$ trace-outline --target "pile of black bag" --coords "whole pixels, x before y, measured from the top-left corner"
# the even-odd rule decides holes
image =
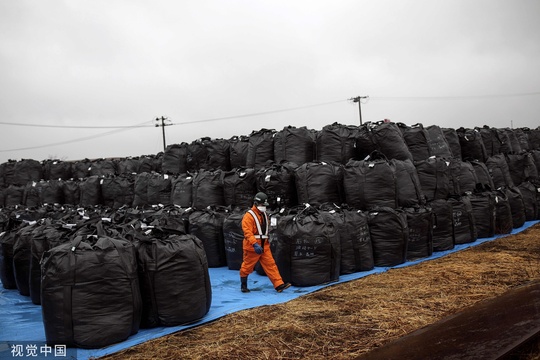
[[[16,288],[36,302],[46,298],[51,310],[44,317],[48,338],[81,346],[91,346],[64,326],[68,322],[57,304],[67,304],[78,313],[77,291],[87,291],[72,279],[86,279],[73,272],[73,262],[96,271],[100,261],[110,260],[112,268],[106,272],[117,277],[123,294],[122,308],[137,312],[136,280],[142,295],[142,313],[125,323],[122,331],[106,338],[119,339],[135,331],[138,316],[143,326],[168,325],[185,322],[204,315],[210,302],[207,269],[193,270],[195,264],[239,270],[242,260],[242,218],[257,191],[269,194],[271,219],[270,236],[271,248],[283,278],[296,286],[309,286],[338,280],[340,275],[399,264],[496,234],[505,234],[529,221],[540,219],[540,129],[452,128],[395,123],[382,121],[355,126],[335,123],[318,130],[288,126],[281,130],[265,129],[227,139],[200,138],[192,142],[169,145],[163,153],[133,158],[85,160],[72,162],[49,160],[41,162],[33,160],[10,161],[0,165],[0,227],[0,274],[4,287]],[[178,292],[170,274],[160,273],[162,263],[170,263],[183,283],[195,284],[191,290],[196,302],[181,298],[188,290]],[[105,326],[98,316],[108,317],[103,310],[86,313],[96,317],[92,322]],[[172,247],[188,253],[187,258],[174,258]],[[196,303],[201,307],[186,315],[184,310]],[[130,267],[135,261],[138,276],[132,279]],[[52,269],[65,269],[66,274],[51,273]],[[96,329],[83,326],[82,334]],[[185,301],[186,307],[171,306]],[[93,222],[95,218],[112,220]],[[43,268],[37,266],[43,258]]]
[[[160,208],[141,210],[127,209],[113,210],[104,207],[86,208],[57,206],[32,209],[22,208],[5,208],[0,211],[0,279],[5,289],[17,289],[21,295],[29,296],[34,304],[41,304],[47,343],[86,348],[99,348],[121,341],[138,332],[139,327],[172,326],[190,323],[203,317],[209,312],[212,296],[206,256],[202,242],[193,235],[187,234],[183,218],[176,208]]]

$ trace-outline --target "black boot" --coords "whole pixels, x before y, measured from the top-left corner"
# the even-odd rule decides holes
[[[241,290],[243,293],[247,293],[250,292],[250,291],[247,286],[247,276],[245,277],[241,277]]]

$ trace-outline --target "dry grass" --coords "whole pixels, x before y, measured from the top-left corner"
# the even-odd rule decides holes
[[[134,360],[155,358],[168,359],[351,359],[413,331],[472,305],[479,301],[502,294],[509,288],[540,278],[540,223],[523,232],[487,243],[435,260],[332,286],[286,303],[241,311],[224,317],[212,323],[150,341],[104,358],[109,360],[126,359]],[[531,359],[539,357],[531,355]]]

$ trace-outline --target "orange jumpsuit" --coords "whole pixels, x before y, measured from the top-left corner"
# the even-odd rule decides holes
[[[262,254],[257,254],[254,249],[253,244],[258,243],[262,246],[262,242],[260,238],[255,237],[259,235],[266,235],[267,230],[263,226],[263,217],[267,218],[265,223],[268,224],[269,219],[267,215],[259,211],[255,205],[251,209],[258,218],[263,234],[259,234],[256,222],[252,214],[248,212],[243,216],[242,223],[242,227],[244,235],[243,246],[243,262],[240,269],[240,277],[246,277],[252,273],[257,262],[260,261],[263,269],[275,288],[284,283],[272,255],[268,238],[265,239],[263,248],[264,250]]]

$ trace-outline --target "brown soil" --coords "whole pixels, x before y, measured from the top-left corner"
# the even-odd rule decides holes
[[[127,359],[262,359],[351,359],[485,299],[497,296],[511,288],[540,278],[540,223],[521,233],[505,237],[452,254],[442,258],[399,269],[332,286],[283,304],[260,307],[231,314],[205,325],[156,339],[103,358],[108,360]],[[540,359],[540,347],[536,343],[524,359]]]

